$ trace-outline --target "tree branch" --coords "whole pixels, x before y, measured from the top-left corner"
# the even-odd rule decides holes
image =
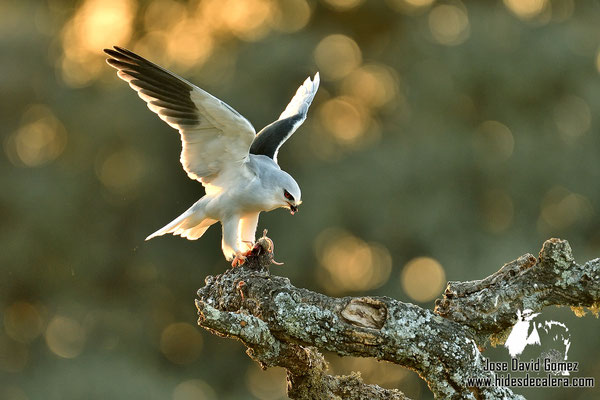
[[[338,397],[353,399],[406,399],[401,392],[363,383],[358,374],[340,377],[326,374],[327,364],[318,350],[332,351],[342,356],[371,357],[392,362],[414,370],[426,381],[436,398],[497,399],[523,398],[504,387],[467,387],[467,379],[471,377],[493,377],[492,373],[483,369],[484,358],[479,349],[489,337],[507,331],[516,321],[516,312],[525,308],[538,310],[547,305],[559,304],[577,306],[598,307],[600,260],[593,260],[581,266],[574,263],[568,242],[554,239],[545,242],[539,261],[530,255],[525,255],[501,268],[498,272],[483,280],[463,283],[450,281],[443,299],[437,301],[435,312],[385,297],[334,298],[293,286],[287,278],[270,275],[268,267],[272,261],[272,242],[265,237],[259,239],[256,255],[249,257],[244,267],[231,269],[216,277],[207,277],[205,286],[198,291],[199,325],[220,336],[239,339],[248,347],[247,353],[264,368],[278,366],[286,368],[288,376],[288,397],[298,399],[308,399]]]
[[[507,264],[494,274],[482,280],[465,282],[449,282],[442,299],[437,299],[435,310],[437,314],[471,328],[478,334],[478,344],[483,346],[488,338],[492,336],[492,344],[503,338],[517,321],[516,311],[529,309],[535,312],[540,311],[544,306],[561,305],[571,306],[578,315],[584,315],[583,307],[587,307],[597,316],[600,303],[600,259],[594,259],[582,265],[575,264],[570,245],[566,240],[550,239],[545,242],[537,260],[532,254],[526,254]]]

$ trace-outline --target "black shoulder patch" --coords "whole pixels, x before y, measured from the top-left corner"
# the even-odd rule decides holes
[[[250,153],[257,155],[264,155],[274,159],[277,152],[281,146],[289,137],[293,133],[295,125],[299,123],[302,119],[302,115],[294,115],[294,116],[275,121],[262,129],[255,137],[250,148]]]

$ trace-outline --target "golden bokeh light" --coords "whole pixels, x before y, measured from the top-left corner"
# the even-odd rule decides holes
[[[227,21],[227,26],[239,39],[249,41],[256,41],[262,39],[269,33],[270,27],[270,22],[274,15],[275,8],[275,4],[268,0],[229,0],[234,9],[227,9],[228,18]]]
[[[470,26],[466,8],[448,4],[442,4],[434,7],[429,13],[429,28],[434,39],[439,43],[445,45],[458,45],[464,42],[469,37],[470,31]]]
[[[334,80],[342,78],[346,76],[359,67],[362,62],[362,53],[357,43],[348,36],[340,34],[334,34],[324,38],[320,41],[315,49],[314,54],[315,61],[324,80]]]
[[[341,88],[342,93],[353,98],[359,98],[367,107],[382,107],[395,99],[398,91],[398,79],[394,70],[386,66],[378,64],[369,64],[356,69],[343,80]]]
[[[565,141],[569,143],[574,141],[584,134],[590,129],[591,121],[591,110],[587,103],[580,97],[570,95],[565,97],[555,106],[553,115],[554,121],[561,136]]]
[[[518,17],[522,19],[530,19],[535,17],[544,11],[548,4],[548,0],[503,0],[506,7],[514,14]]]
[[[507,160],[513,154],[514,146],[514,138],[512,133],[507,126],[497,121],[488,120],[480,124],[475,133],[473,139],[474,150],[479,158],[485,162],[501,162]]]
[[[280,368],[263,369],[244,354],[245,346],[207,334],[195,324],[190,296],[205,275],[215,275],[228,267],[220,249],[221,227],[212,228],[202,240],[193,242],[171,235],[146,244],[142,239],[204,195],[204,187],[187,179],[178,162],[181,145],[176,137],[161,137],[154,129],[179,134],[157,119],[108,63],[103,48],[122,46],[195,84],[234,107],[259,129],[278,116],[303,80],[319,71],[322,81],[302,126],[281,151],[281,161],[303,188],[312,214],[289,219],[284,212],[260,214],[277,237],[279,254],[288,267],[271,272],[289,276],[296,284],[332,296],[389,296],[429,308],[443,294],[447,279],[478,279],[487,272],[461,264],[469,255],[500,261],[534,249],[549,237],[568,238],[582,263],[600,254],[600,197],[596,190],[599,129],[600,31],[600,2],[568,0],[507,0],[480,2],[461,0],[9,0],[0,2],[0,34],[4,48],[0,79],[4,116],[0,152],[5,158],[0,213],[4,271],[3,301],[0,307],[0,400],[143,397],[177,400],[286,399],[286,372]],[[410,398],[431,398],[427,385],[413,370],[370,357],[342,357],[332,363],[332,374],[360,373],[365,383],[400,389]],[[174,104],[181,117],[193,109],[185,85],[161,82],[159,75],[147,72],[146,92]],[[593,375],[600,376],[599,346],[584,342],[581,362]],[[556,391],[541,395],[593,397],[592,392]],[[150,198],[166,207],[147,211]],[[222,119],[201,110],[202,119]]]
[[[83,52],[76,56],[62,58],[59,63],[62,79],[66,85],[75,88],[83,87],[90,84],[95,79],[99,76],[104,66],[100,58]]]
[[[137,150],[128,147],[124,147],[105,155],[99,156],[97,161],[96,174],[103,185],[111,192],[119,195],[134,194],[139,186],[144,174],[146,167],[146,163],[143,157]]]
[[[365,0],[323,0],[324,3],[334,9],[338,11],[346,11],[357,7],[362,4]]]
[[[346,146],[353,147],[360,144],[366,133],[369,127],[370,119],[367,112],[361,104],[346,96],[341,96],[329,100],[323,103],[318,110],[318,116],[321,124],[335,139],[337,143]]]
[[[22,123],[19,129],[5,140],[4,147],[5,152],[13,164],[31,167],[35,167],[43,165],[55,160],[63,153],[67,143],[67,134],[63,125],[49,108],[44,105],[36,104],[29,107],[24,113],[22,119]]]
[[[495,233],[499,233],[504,231],[510,227],[513,221],[514,211],[513,201],[506,191],[498,189],[493,189],[485,192],[482,201],[482,211],[483,217],[482,221],[486,229],[490,232]]]
[[[187,10],[183,3],[173,0],[153,0],[147,7],[144,13],[143,18],[144,27],[146,31],[162,31],[167,32],[174,28],[177,24],[179,22],[187,18]]]
[[[262,370],[257,364],[253,363],[247,370],[245,378],[247,388],[255,398],[262,400],[277,400],[286,398],[286,373],[284,369],[279,367],[269,368],[266,370]]]
[[[340,146],[338,142],[331,134],[327,134],[321,124],[316,118],[314,121],[309,121],[305,124],[315,128],[305,128],[309,136],[309,144],[311,152],[316,157],[326,162],[336,162],[340,160],[344,154],[340,149]]]
[[[199,24],[197,20],[191,18],[180,21],[167,35],[167,56],[169,59],[176,60],[178,65],[188,68],[193,66],[197,67],[205,62],[213,51],[214,43],[211,33],[206,26]]]
[[[157,64],[160,65],[170,66],[175,65],[179,68],[185,69],[186,66],[179,63],[177,61],[170,58],[165,50],[168,46],[169,41],[174,39],[165,31],[154,30],[146,33],[137,41],[133,47],[133,51],[139,54]]]
[[[160,349],[164,356],[170,361],[175,364],[188,364],[198,359],[202,350],[203,342],[201,335],[196,327],[187,323],[172,323],[162,331],[160,341]]]
[[[144,14],[145,33],[135,44],[134,49],[160,63],[169,66],[175,64],[179,67],[186,68],[197,67],[212,59],[220,44],[232,36],[245,41],[256,41],[262,39],[273,29],[285,32],[295,32],[305,27],[311,17],[311,9],[306,0],[290,0],[280,4],[269,0],[209,0],[198,2],[196,6],[186,7],[172,0],[154,0]]]
[[[547,192],[542,201],[540,215],[542,222],[546,225],[546,229],[542,226],[540,230],[545,230],[553,231],[566,229],[579,222],[587,220],[594,212],[592,205],[588,198],[580,194],[573,193],[563,187],[555,186]]]
[[[189,11],[182,3],[171,0],[154,0],[145,11],[143,20],[146,33],[136,43],[133,49],[160,64],[170,66],[174,64],[179,68],[185,69],[202,65],[213,51],[214,41],[210,25],[204,22],[201,15]]]
[[[276,3],[266,0],[208,0],[200,3],[199,8],[202,21],[208,23],[216,31],[223,34],[231,34],[242,40],[249,41],[256,41],[261,39],[268,34],[271,26],[271,21],[277,14]]]
[[[434,299],[440,295],[446,283],[444,269],[438,261],[429,257],[418,257],[409,261],[404,267],[401,274],[401,284],[404,291],[409,297],[418,302],[426,302]]]
[[[322,268],[320,272],[326,279],[329,289],[335,293],[350,291],[363,291],[378,288],[388,281],[392,267],[392,259],[390,253],[383,245],[376,243],[368,243],[344,230],[336,229],[329,229],[319,234],[315,242],[317,257]]]
[[[426,9],[433,4],[435,0],[386,0],[386,4],[396,11],[401,12],[407,14],[413,14],[421,12]]]
[[[15,341],[7,336],[0,334],[0,371],[15,373],[22,371],[27,365],[29,357],[28,349],[23,343]]]
[[[24,343],[28,343],[32,341],[42,333],[43,325],[43,319],[36,307],[29,303],[25,302],[16,302],[8,306],[4,311],[4,316],[3,320],[5,333],[15,340]]]
[[[79,322],[70,318],[62,316],[55,316],[49,323],[45,333],[45,337],[48,348],[56,355],[63,358],[74,358],[80,355],[84,347],[86,339],[86,332]]]
[[[119,43],[128,40],[131,34],[132,27],[131,23],[135,14],[136,4],[133,0],[87,0],[77,12],[75,24],[75,29],[78,36],[79,44],[86,50],[90,52],[95,52],[104,47],[108,46],[112,43]]]
[[[436,0],[401,0],[408,4],[415,7],[425,7],[430,5]]]
[[[204,381],[200,379],[190,379],[178,384],[173,391],[172,400],[217,400],[217,395],[212,387]]]
[[[287,33],[291,33],[296,32],[304,28],[310,20],[312,11],[310,6],[306,0],[287,0],[279,3],[278,7],[275,11],[276,15],[271,21],[274,28],[279,31]]]
[[[133,0],[86,0],[83,4],[79,7],[72,18],[65,25],[62,32],[62,45],[64,54],[61,63],[62,76],[65,83],[74,87],[79,87],[87,85],[100,74],[104,63],[104,57],[100,49],[110,47],[116,44],[125,45],[132,35],[133,21],[138,4]]]
[[[174,0],[152,0],[145,8],[140,17],[144,29],[137,38],[132,37],[138,3],[134,0],[85,0],[64,27],[62,33],[63,57],[58,61],[64,82],[73,87],[86,86],[96,79],[106,70],[101,49],[115,45],[128,46],[156,62],[169,67],[174,66],[183,69],[197,68],[210,60],[222,43],[231,38],[247,41],[257,41],[263,39],[273,29],[283,32],[296,32],[308,24],[312,12],[310,4],[305,0],[290,0],[280,3],[269,0],[204,0],[187,5]]]

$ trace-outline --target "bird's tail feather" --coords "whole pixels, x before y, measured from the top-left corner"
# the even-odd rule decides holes
[[[191,209],[190,209],[162,228],[150,235],[145,240],[147,241],[155,237],[170,233],[184,237],[190,240],[195,240],[201,237],[211,225],[217,222],[217,220],[202,217]]]

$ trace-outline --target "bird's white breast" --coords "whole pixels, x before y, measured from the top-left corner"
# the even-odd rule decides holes
[[[246,165],[239,170],[223,174],[211,183],[212,189],[206,194],[206,212],[212,218],[222,220],[232,215],[241,215],[254,212],[269,211],[281,206],[280,201],[274,196],[272,187],[262,180],[268,180],[271,175],[281,170],[269,157],[250,155]]]

